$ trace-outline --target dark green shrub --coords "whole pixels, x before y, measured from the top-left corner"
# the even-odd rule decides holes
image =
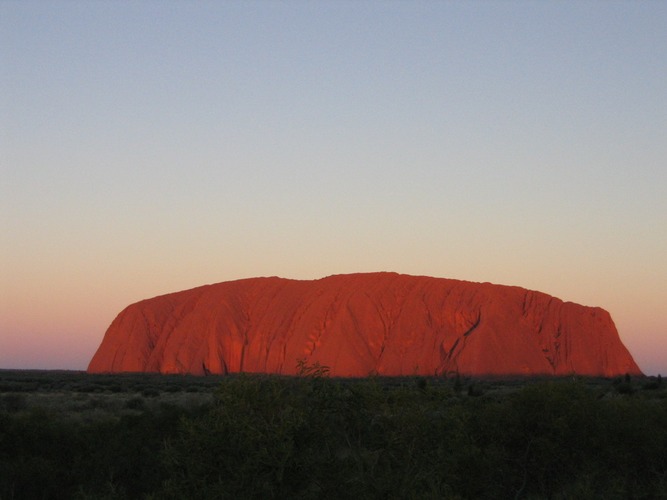
[[[24,394],[16,393],[11,393],[3,395],[0,399],[0,411],[6,411],[12,413],[20,411],[26,409],[26,398]]]
[[[169,445],[166,454],[170,480],[165,484],[163,494],[175,499],[189,494],[201,498],[381,498],[387,497],[414,498],[451,496],[457,475],[474,460],[459,464],[454,450],[466,457],[475,453],[469,446],[464,431],[464,412],[458,407],[447,407],[441,396],[449,391],[429,387],[416,392],[413,381],[408,387],[387,388],[376,380],[348,383],[322,378],[289,379],[240,377],[223,384],[218,392],[216,406],[201,417],[184,422],[183,432]]]
[[[146,388],[142,390],[142,392],[143,396],[148,397],[155,397],[159,396],[160,392],[155,388],[150,387],[152,388]]]
[[[661,388],[662,386],[662,381],[660,375],[657,376],[659,377],[651,377],[646,380],[642,385],[642,389],[647,390],[657,390]]]
[[[318,378],[325,377],[329,377],[330,368],[325,365],[321,365],[318,360],[312,364],[307,364],[305,359],[299,359],[297,362],[297,374],[300,376]]]
[[[94,418],[73,418],[55,408],[32,410],[32,402],[19,412],[0,411],[0,498],[498,498],[665,498],[667,490],[667,400],[660,397],[665,391],[640,391],[634,397],[617,396],[607,382],[550,380],[545,382],[466,380],[463,386],[473,398],[455,393],[454,380],[376,377],[362,380],[342,380],[325,377],[277,377],[240,375],[217,380],[214,403],[190,408],[178,407],[200,398],[196,395],[149,402],[140,394],[119,405],[117,395],[83,396],[89,403],[108,406],[104,412],[93,412]],[[209,379],[140,377],[133,375],[115,381],[138,391],[171,386],[200,387],[202,394],[210,390]],[[640,387],[641,378],[630,381]]]
[[[141,397],[134,397],[130,399],[125,403],[125,408],[136,410],[140,410],[145,409],[146,404],[145,403],[144,399]]]
[[[633,386],[631,382],[624,381],[617,384],[616,383],[615,389],[618,394],[626,395],[630,395],[634,393],[635,391]]]
[[[482,386],[473,382],[468,386],[467,394],[468,392],[468,396],[475,397],[482,396],[484,393]]]

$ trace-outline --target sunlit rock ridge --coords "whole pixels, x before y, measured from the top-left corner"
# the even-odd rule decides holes
[[[225,282],[151,298],[128,306],[113,320],[87,370],[92,373],[145,372],[195,374],[249,372],[283,374],[295,374],[300,360],[307,365],[321,364],[330,368],[330,375],[346,377],[416,375],[565,375],[610,376],[642,373],[621,340],[609,313],[601,308],[587,307],[518,287],[390,273],[334,275],[318,280],[307,281],[268,277]]]

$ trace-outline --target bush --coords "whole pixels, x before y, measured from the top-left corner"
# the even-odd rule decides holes
[[[142,390],[142,392],[143,396],[148,397],[155,397],[159,396],[160,392],[155,388],[149,387],[151,388],[146,388]]]
[[[141,397],[134,397],[130,399],[125,403],[125,408],[136,410],[142,410],[144,409],[146,405],[144,399]]]
[[[667,440],[665,404],[659,408],[652,402],[631,399],[603,400],[582,382],[551,382],[528,385],[506,396],[494,398],[482,394],[473,398],[452,397],[452,388],[442,385],[414,383],[392,387],[377,379],[350,383],[327,379],[290,379],[240,377],[223,385],[217,395],[217,404],[202,416],[188,420],[165,454],[168,478],[160,494],[174,499],[190,494],[205,498],[388,498],[489,498],[654,497],[665,489],[659,479],[667,464],[664,451]]]
[[[149,401],[139,394],[127,400],[117,395],[81,396],[94,403],[99,397],[108,403],[109,411],[90,419],[72,418],[30,406],[16,412],[0,411],[0,498],[499,498],[665,498],[667,491],[667,400],[657,397],[665,391],[640,391],[630,398],[610,392],[608,382],[560,381],[485,384],[466,380],[469,397],[450,380],[414,378],[342,380],[325,377],[277,377],[240,375],[221,380],[212,404],[189,408],[175,405]],[[166,385],[152,381],[150,388]],[[139,378],[132,387],[143,387]],[[622,377],[614,387],[625,383]]]
[[[19,393],[10,393],[3,395],[0,399],[0,411],[4,410],[5,411],[11,413],[17,412],[26,409],[26,399],[24,395]]]
[[[425,405],[423,393],[433,396],[439,390],[426,387],[417,392],[413,386],[388,390],[375,380],[349,384],[324,378],[286,379],[241,377],[223,385],[218,393],[215,407],[200,418],[187,421],[182,433],[170,446],[166,455],[170,479],[165,486],[164,495],[175,498],[190,494],[201,498],[322,498],[359,498],[450,496],[454,471],[451,449],[467,450],[461,411],[449,411],[438,393]]]

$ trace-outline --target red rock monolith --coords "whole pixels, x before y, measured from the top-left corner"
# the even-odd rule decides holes
[[[565,375],[610,376],[642,373],[621,340],[609,313],[600,308],[582,306],[541,293],[517,287],[390,273],[335,275],[310,282],[277,278],[253,278],[204,286],[145,300],[128,306],[113,320],[87,370],[92,373],[140,372],[215,374],[242,372],[296,374],[298,361],[330,367],[330,375],[344,377],[459,374],[479,376],[500,375]]]

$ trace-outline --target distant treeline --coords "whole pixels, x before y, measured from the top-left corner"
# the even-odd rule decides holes
[[[620,377],[613,380],[562,379],[531,381],[493,381],[418,378],[344,380],[327,378],[325,367],[304,367],[303,377],[237,376],[218,379],[138,376],[89,377],[83,374],[17,374],[0,371],[0,499],[152,498],[307,499],[444,498],[474,499],[543,498],[667,498],[667,391],[661,379]]]

